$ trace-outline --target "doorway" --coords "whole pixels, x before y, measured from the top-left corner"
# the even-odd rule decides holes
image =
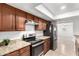
[[[57,25],[57,29],[58,43],[58,51],[63,55],[75,55],[75,42],[73,30],[73,22],[68,22],[70,23],[58,23]]]

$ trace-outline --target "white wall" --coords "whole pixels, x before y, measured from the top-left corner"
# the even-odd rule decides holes
[[[63,23],[57,24],[58,31],[57,29],[58,32],[59,37],[60,36],[69,37],[73,37],[73,23],[71,22],[67,22],[69,23]]]
[[[75,16],[73,17],[65,18],[58,20],[57,19],[57,23],[62,23],[73,22],[73,27],[74,35],[75,35],[79,34],[79,16]]]
[[[63,18],[63,19],[57,20],[57,24],[61,24],[61,26],[57,26],[57,29],[58,29],[57,31],[60,31],[62,36],[60,36],[60,33],[59,32],[56,33],[58,34],[57,40],[58,39],[58,48],[61,53],[65,55],[76,55],[76,51],[75,51],[75,36],[73,36],[79,34],[79,16],[74,16],[75,17]],[[64,33],[65,35],[63,35],[63,33],[62,33],[63,31],[62,31],[62,27],[66,27],[63,24],[66,24],[66,23],[73,23],[73,28],[72,29],[73,30],[73,33],[72,34],[70,32],[71,32],[71,30],[67,32]],[[68,33],[70,33],[70,35],[72,35],[72,36],[70,36],[71,38],[68,37],[69,35]],[[72,26],[71,27],[67,28],[69,30]],[[61,37],[61,38],[60,38]]]

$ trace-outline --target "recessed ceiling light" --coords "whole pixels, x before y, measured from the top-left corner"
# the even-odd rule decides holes
[[[62,10],[66,9],[66,6],[64,5],[65,6],[61,6],[60,9]]]

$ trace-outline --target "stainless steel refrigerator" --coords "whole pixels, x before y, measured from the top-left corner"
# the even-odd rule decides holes
[[[48,23],[45,31],[44,32],[44,36],[50,36],[50,49],[52,50],[56,50],[57,48],[57,31],[56,22],[55,21],[51,23],[51,22]]]

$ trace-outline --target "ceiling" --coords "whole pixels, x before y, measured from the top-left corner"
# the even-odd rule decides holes
[[[79,3],[45,3],[44,5],[53,13],[56,15],[58,15],[69,12],[77,10],[79,10]],[[61,10],[62,5],[63,6],[66,6],[66,9]]]
[[[75,14],[77,15],[79,15],[79,13],[78,12],[79,12],[79,3],[6,3],[12,6],[13,6],[22,10],[23,10],[39,17],[43,18],[42,18],[51,21],[56,19],[60,19],[61,18],[69,17],[69,16],[71,17],[72,16],[74,15],[75,16]],[[38,7],[39,5],[43,5],[44,8],[46,8],[46,10],[48,10],[50,13],[52,17],[51,19],[49,16],[36,9],[35,7]],[[78,11],[78,12],[75,12],[75,11]],[[42,11],[43,9],[41,9]],[[40,8],[39,9],[40,9]],[[74,13],[75,13],[75,14]],[[77,13],[77,14],[76,13]],[[58,18],[57,18],[58,17]]]

